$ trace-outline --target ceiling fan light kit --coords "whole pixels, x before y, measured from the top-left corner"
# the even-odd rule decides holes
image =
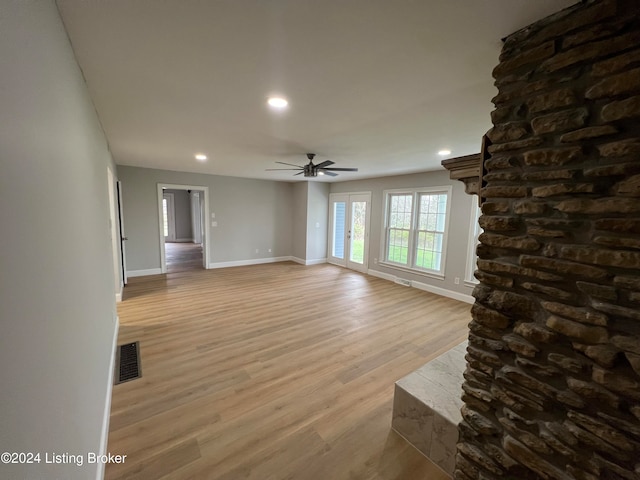
[[[315,153],[307,153],[306,155],[309,163],[303,166],[296,165],[277,161],[276,163],[290,166],[295,168],[266,169],[267,171],[282,170],[300,170],[294,176],[303,174],[306,177],[316,177],[319,175],[325,175],[334,177],[338,175],[335,171],[344,171],[355,172],[359,170],[356,168],[344,168],[330,167],[335,163],[330,160],[326,160],[316,165],[312,162],[315,157]]]

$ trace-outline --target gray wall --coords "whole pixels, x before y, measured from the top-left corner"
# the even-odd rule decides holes
[[[167,189],[164,193],[172,193],[174,196],[175,224],[176,234],[176,240],[181,240],[192,239],[193,235],[191,221],[191,209],[189,193],[185,190],[179,190]]]
[[[292,241],[292,250],[291,255],[301,260],[307,260],[307,209],[309,182],[298,182],[293,184],[293,198],[292,202],[293,206]]]
[[[329,184],[317,182],[308,182],[307,211],[307,221],[306,236],[307,240],[306,253],[307,260],[322,260],[327,258],[328,218]]]
[[[0,20],[0,222],[2,226],[0,268],[0,451],[84,454],[99,451],[107,403],[113,340],[116,327],[115,282],[110,239],[107,172],[111,159],[105,139],[53,0],[2,1]],[[97,465],[47,465],[43,460],[39,465],[0,465],[0,478],[53,478],[80,479],[97,478]]]
[[[329,185],[325,183],[310,181],[305,181],[293,184],[293,238],[292,255],[298,259],[306,261],[325,260],[327,249],[327,236]]]
[[[290,256],[292,249],[292,219],[293,187],[292,183],[248,179],[124,166],[119,165],[118,176],[122,183],[123,193],[124,222],[128,239],[126,247],[128,271],[156,269],[161,267],[159,235],[159,224],[157,200],[157,183],[205,186],[209,188],[210,204],[210,213],[215,213],[218,226],[213,228],[209,217],[207,230],[210,240],[210,263],[216,263],[285,256]]]
[[[477,201],[477,197],[471,197],[464,192],[463,182],[449,180],[448,172],[443,170],[398,176],[382,177],[371,179],[331,183],[330,193],[365,192],[371,192],[372,198],[369,252],[369,269],[451,290],[463,294],[471,294],[472,287],[464,285],[465,270],[468,247],[469,228],[473,201]],[[448,239],[445,266],[445,279],[441,280],[421,275],[414,274],[377,264],[377,260],[381,258],[381,243],[384,208],[384,198],[383,191],[388,189],[441,186],[452,185],[451,214],[449,222]],[[456,285],[454,281],[455,276],[460,279],[460,284]]]

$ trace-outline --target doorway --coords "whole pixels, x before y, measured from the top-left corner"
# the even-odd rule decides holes
[[[368,269],[369,226],[371,197],[370,191],[365,193],[331,194],[329,200],[330,206],[329,217],[328,262],[366,273]]]
[[[206,226],[209,213],[208,187],[192,185],[158,184],[159,237],[160,241],[161,273],[172,273],[184,271],[207,269],[209,265],[209,240]]]
[[[125,240],[123,229],[122,211],[121,190],[121,184],[117,179],[112,169],[108,165],[107,169],[108,181],[110,237],[111,235],[116,301],[118,302],[122,301],[123,289],[126,284],[126,274],[124,246],[123,240]]]

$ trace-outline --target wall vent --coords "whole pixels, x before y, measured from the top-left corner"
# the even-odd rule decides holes
[[[410,287],[412,284],[413,283],[409,280],[401,278],[396,277],[395,279],[395,283],[405,286]]]
[[[117,347],[116,366],[117,372],[115,384],[123,383],[141,377],[140,359],[139,352],[139,342],[130,343],[121,345]]]

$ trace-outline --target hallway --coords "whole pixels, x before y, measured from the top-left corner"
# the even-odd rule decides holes
[[[167,273],[172,273],[205,269],[203,268],[203,253],[202,244],[186,243],[181,243],[165,242],[165,249]]]

